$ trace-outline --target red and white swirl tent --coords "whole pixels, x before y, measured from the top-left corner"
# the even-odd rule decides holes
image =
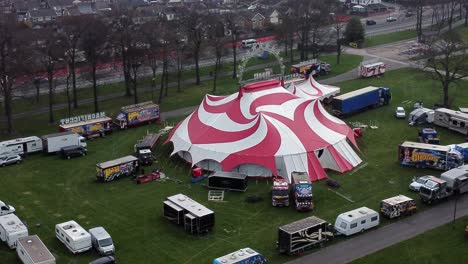
[[[362,161],[350,145],[348,141],[357,147],[352,129],[342,121],[330,115],[322,106],[320,101],[301,98],[287,91],[275,79],[246,85],[237,93],[227,96],[206,95],[198,108],[173,129],[166,142],[172,142],[175,147],[171,155],[177,154],[193,165],[212,171],[233,171],[243,173],[249,176],[266,176],[279,175],[289,180],[292,171],[308,172],[312,181],[326,178],[325,168],[341,172],[350,170]]]
[[[311,74],[308,79],[300,83],[296,82],[291,83],[286,89],[290,92],[302,98],[316,100],[314,99],[322,100],[330,97],[340,93],[340,88],[335,86],[325,85],[318,83]]]

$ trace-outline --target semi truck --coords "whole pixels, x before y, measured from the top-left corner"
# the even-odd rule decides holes
[[[125,128],[146,124],[157,121],[160,119],[159,105],[152,103],[154,102],[149,101],[141,103],[127,106],[121,108],[121,110],[116,119],[117,124],[116,125],[122,129],[127,129]]]
[[[304,251],[315,246],[320,245],[334,237],[332,226],[326,221],[314,216],[312,216],[280,227],[278,228],[278,248],[280,253],[289,255],[300,254]]]
[[[126,156],[121,158],[96,164],[96,177],[98,181],[107,182],[114,180],[122,176],[136,175],[138,168],[139,163],[137,158],[133,156]]]
[[[406,141],[399,145],[398,154],[399,163],[404,166],[411,166],[419,168],[428,168],[442,170],[446,171],[460,166],[464,163],[462,154],[449,146],[445,146]]]
[[[411,215],[417,210],[416,203],[413,199],[403,195],[398,195],[393,197],[382,200],[380,206],[380,212],[385,216],[390,219],[402,216],[403,215]]]
[[[424,185],[420,187],[419,195],[420,195],[422,201],[428,204],[431,204],[445,198],[449,197],[453,195],[462,194],[468,192],[468,165],[464,165],[459,167],[449,170],[441,174],[440,178],[430,176],[428,181]]]
[[[288,182],[284,179],[280,177],[274,177],[273,181],[272,196],[272,205],[276,207],[277,206],[283,206],[288,207],[290,202],[289,199],[289,186]]]
[[[154,162],[154,157],[152,152],[155,148],[160,137],[160,134],[156,134],[152,133],[151,134],[147,134],[143,139],[138,141],[135,145],[134,147],[135,153],[138,159],[139,159],[140,165],[150,165]]]
[[[86,141],[84,137],[76,133],[70,132],[62,132],[60,133],[56,133],[42,136],[42,140],[43,150],[46,153],[54,153],[59,151],[63,148],[73,146],[81,147],[86,149],[87,145]]]
[[[292,172],[291,176],[292,186],[291,190],[293,193],[295,209],[298,211],[311,211],[314,207],[313,201],[312,184],[309,177],[308,173],[304,172]]]
[[[264,256],[254,250],[250,248],[244,248],[226,255],[215,259],[212,264],[246,264],[250,263],[255,264],[266,264],[267,262]]]
[[[354,91],[337,96],[332,99],[331,105],[333,113],[338,116],[344,116],[360,111],[364,110],[368,108],[373,108],[389,104],[391,97],[391,93],[389,88],[369,86],[369,87],[362,88]]]
[[[464,135],[468,135],[468,113],[465,113],[445,108],[439,108],[434,110],[434,124],[438,126],[445,127],[452,130],[456,131]]]
[[[104,112],[99,113],[84,115],[73,118],[62,119],[59,128],[59,132],[70,132],[77,133],[87,138],[99,137],[103,137],[107,134],[111,133],[112,131],[113,122],[112,118],[105,116]]]

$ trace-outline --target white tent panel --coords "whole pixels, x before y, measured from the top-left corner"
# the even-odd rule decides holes
[[[212,160],[206,159],[205,160],[199,161],[199,162],[194,165],[196,166],[207,170],[214,171],[223,171],[221,164],[216,161]]]
[[[336,162],[332,156],[327,148],[324,148],[320,156],[319,155],[320,151],[315,151],[315,153],[320,163],[323,168],[329,169],[337,171],[341,171],[341,170]]]
[[[234,172],[245,174],[249,176],[258,177],[270,177],[274,174],[268,169],[260,165],[254,164],[242,164],[232,169],[231,171]]]
[[[361,163],[363,161],[360,158],[348,143],[349,142],[344,141],[340,141],[333,145],[338,152],[354,167]]]
[[[291,182],[291,173],[296,171],[299,172],[305,172],[309,173],[308,168],[308,166],[307,153],[300,153],[302,154],[285,155],[277,157],[275,157],[278,175],[282,176],[283,178],[288,180],[288,182]]]

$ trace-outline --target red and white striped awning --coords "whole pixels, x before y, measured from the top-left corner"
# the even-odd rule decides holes
[[[322,100],[328,98],[337,94],[340,92],[340,88],[335,86],[328,85],[324,85],[319,83],[314,79],[312,75],[308,79],[302,82],[295,82],[291,83],[288,87],[285,87],[288,91],[302,98],[316,100],[314,99]]]

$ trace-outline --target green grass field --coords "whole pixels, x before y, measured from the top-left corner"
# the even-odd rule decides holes
[[[417,35],[415,30],[404,30],[406,31],[401,31],[392,33],[373,36],[366,37],[364,45],[364,47],[371,47],[385,44],[399,41],[408,39],[415,38]]]
[[[353,262],[353,264],[366,264],[377,263],[381,264],[406,263],[465,263],[468,259],[467,254],[468,234],[462,232],[468,223],[468,217],[464,217],[455,221],[455,223],[450,223],[432,230],[408,240],[382,250]]]
[[[0,168],[0,186],[4,187],[0,199],[16,207],[18,216],[28,225],[31,234],[38,234],[57,258],[57,263],[86,263],[99,256],[92,251],[74,256],[54,237],[54,224],[73,219],[77,221],[86,229],[103,225],[114,239],[116,246],[116,257],[120,263],[209,263],[215,258],[244,247],[251,247],[264,254],[271,263],[281,263],[293,258],[279,255],[275,246],[278,226],[283,225],[310,215],[315,215],[332,222],[339,213],[362,206],[377,209],[380,200],[398,194],[404,194],[417,199],[420,210],[427,208],[420,204],[416,194],[408,192],[408,184],[413,176],[428,174],[437,174],[441,172],[402,167],[397,164],[397,145],[405,140],[416,140],[417,128],[408,126],[406,121],[394,119],[395,106],[404,105],[408,113],[413,103],[402,104],[407,101],[423,100],[428,107],[441,99],[441,90],[438,83],[429,79],[424,72],[406,69],[388,72],[380,78],[354,80],[338,84],[345,92],[370,85],[391,87],[393,99],[390,105],[355,115],[345,121],[357,121],[378,126],[375,130],[366,130],[363,137],[358,140],[363,165],[355,172],[340,174],[329,172],[329,176],[339,181],[342,186],[338,192],[351,198],[354,204],[328,190],[324,182],[315,182],[314,187],[316,209],[309,213],[299,213],[290,208],[273,208],[270,204],[270,181],[251,179],[247,193],[227,193],[223,203],[207,202],[207,190],[202,183],[190,184],[189,166],[178,158],[169,158],[171,145],[159,146],[155,154],[159,160],[153,167],[162,168],[170,178],[181,181],[152,182],[144,185],[137,185],[127,177],[107,184],[95,182],[95,164],[104,161],[132,154],[133,144],[148,131],[158,131],[162,126],[152,125],[118,132],[106,137],[88,141],[89,156],[69,160],[62,160],[53,155],[38,154],[27,157],[23,164]],[[186,234],[183,229],[170,223],[162,217],[162,202],[166,196],[183,193],[204,204],[216,213],[216,223],[214,231],[205,236],[194,236]],[[46,125],[47,115],[40,115],[19,120],[16,125],[30,135],[39,135],[56,131],[56,125]],[[465,139],[462,135],[448,130],[438,128],[442,144],[460,143]],[[0,259],[2,264],[17,263],[15,252],[9,249],[2,243],[0,247]],[[468,95],[461,88],[465,83],[451,90],[455,107],[467,103]],[[254,194],[260,195],[264,200],[255,204],[245,203],[245,197]],[[102,110],[113,107],[123,102],[113,101],[102,103]],[[440,245],[440,251],[449,250],[448,245]],[[185,106],[186,100],[179,101],[179,107]],[[175,124],[178,120],[173,118],[167,124]],[[226,92],[237,88],[225,86]],[[192,100],[195,105],[200,101],[199,97]],[[114,116],[116,108],[107,111]]]

